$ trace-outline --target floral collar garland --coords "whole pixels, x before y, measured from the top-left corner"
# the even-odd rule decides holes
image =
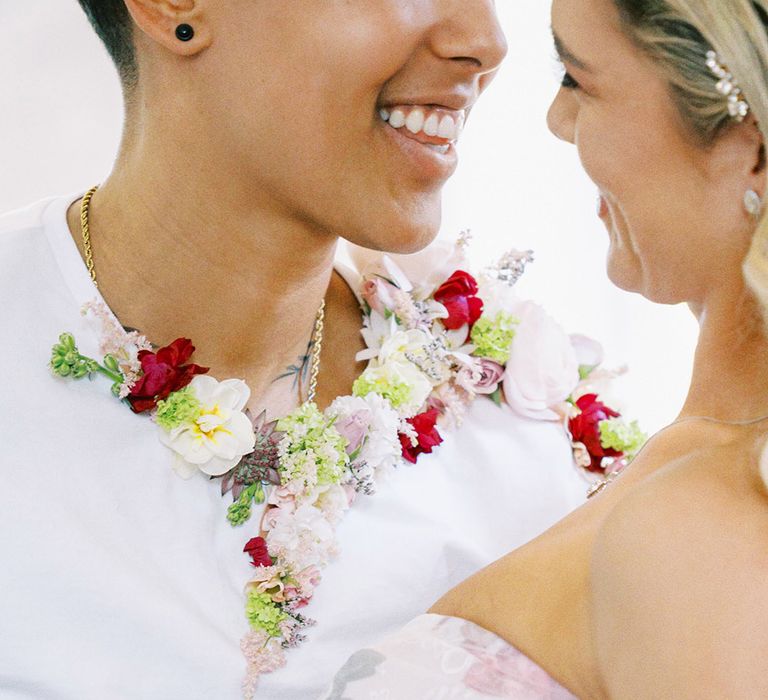
[[[243,695],[253,697],[259,676],[286,665],[285,651],[304,641],[304,629],[315,623],[302,614],[336,549],[335,528],[358,495],[373,495],[380,475],[405,462],[413,463],[442,443],[441,429],[459,425],[471,401],[482,394],[528,418],[561,421],[570,434],[577,465],[597,475],[614,475],[638,451],[645,438],[635,423],[629,424],[597,398],[598,387],[616,375],[598,368],[602,360],[600,345],[581,336],[567,336],[539,306],[519,300],[512,289],[529,259],[527,254],[510,254],[478,279],[463,271],[465,240],[460,240],[434,268],[415,255],[401,261],[407,272],[386,255],[364,273],[362,290],[365,349],[357,358],[369,364],[354,384],[352,395],[337,398],[324,412],[310,402],[277,421],[267,422],[264,412],[253,421],[245,408],[251,395],[246,383],[236,379],[219,381],[207,375],[208,369],[189,362],[195,347],[183,337],[156,352],[144,336],[123,330],[103,303],[87,303],[82,311],[97,316],[104,330],[101,362],[81,355],[71,334],[63,333],[52,351],[51,370],[61,377],[80,378],[100,373],[112,381],[112,392],[137,414],[150,414],[180,476],[187,478],[199,471],[220,481],[222,495],[232,494],[227,516],[233,527],[247,524],[254,504],[266,503],[258,534],[244,545],[255,571],[245,588],[245,613],[251,628],[240,644],[248,663]]]

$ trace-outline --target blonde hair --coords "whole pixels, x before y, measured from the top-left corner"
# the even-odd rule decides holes
[[[716,79],[706,65],[706,53],[714,49],[741,87],[762,134],[764,143],[768,144],[768,0],[614,0],[628,34],[663,70],[681,114],[693,134],[705,145],[714,141],[722,129],[732,122],[725,97],[715,89]],[[745,278],[768,318],[768,217],[764,208],[752,240],[752,244],[744,263]]]
[[[714,142],[722,130],[733,122],[725,97],[715,89],[716,79],[706,64],[706,53],[713,49],[740,86],[761,132],[764,144],[768,145],[768,0],[613,0],[619,10],[625,30],[633,40],[664,72],[681,115],[695,137],[705,146]],[[768,207],[764,207],[753,236],[751,245],[743,266],[745,280],[761,305],[764,318],[768,322]],[[768,489],[768,444],[761,453],[760,472],[764,484]]]

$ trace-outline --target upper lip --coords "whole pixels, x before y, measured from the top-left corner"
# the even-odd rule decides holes
[[[380,108],[391,108],[408,105],[429,107],[434,108],[441,108],[453,111],[464,111],[468,113],[474,105],[476,99],[457,93],[448,93],[450,94],[432,95],[428,95],[417,97],[412,96],[394,99],[390,99],[382,100],[379,105]]]

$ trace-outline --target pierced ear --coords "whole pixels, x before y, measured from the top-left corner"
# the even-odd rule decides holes
[[[758,138],[757,145],[757,152],[752,171],[755,186],[754,188],[762,200],[766,194],[766,179],[768,175],[767,163],[766,146],[763,133],[754,117],[750,115],[751,123]]]
[[[126,6],[138,28],[153,41],[179,56],[192,56],[206,49],[211,44],[211,34],[199,0],[125,0]],[[176,31],[182,25],[187,25],[192,28],[193,37],[188,38],[188,33]]]
[[[766,148],[764,143],[761,143],[759,149],[758,158],[753,173],[758,174],[764,172],[766,167]]]

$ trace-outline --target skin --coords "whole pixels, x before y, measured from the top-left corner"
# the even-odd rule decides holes
[[[440,105],[453,111],[471,107],[492,78],[507,49],[490,0],[330,0],[319,3],[314,0],[126,0],[133,22],[140,81],[127,95],[124,137],[114,170],[93,199],[91,221],[94,258],[101,292],[122,323],[141,330],[155,343],[164,344],[183,334],[199,347],[194,360],[210,367],[212,376],[245,378],[252,390],[252,410],[279,415],[294,407],[297,399],[287,381],[275,382],[306,351],[317,308],[325,296],[328,307],[319,403],[349,391],[358,370],[354,357],[361,344],[359,307],[351,291],[331,269],[339,236],[362,246],[395,252],[413,252],[435,237],[440,222],[441,188],[455,167],[454,153],[438,162],[413,141],[401,138],[377,116],[380,108],[400,104]],[[80,243],[79,202],[68,212],[72,236]],[[181,22],[194,26],[195,38],[185,44],[173,34]]]
[[[690,390],[678,422],[656,434],[626,472],[607,489],[542,536],[463,583],[435,605],[431,612],[467,618],[497,633],[527,655],[579,698],[755,698],[768,696],[763,660],[768,649],[768,498],[757,469],[768,426],[768,419],[748,427],[700,421],[699,415],[730,422],[768,415],[767,344],[759,311],[742,280],[741,267],[755,224],[741,206],[745,190],[765,191],[761,135],[753,120],[728,127],[713,144],[703,145],[685,128],[659,69],[625,36],[611,0],[554,0],[552,14],[553,28],[567,74],[548,115],[552,133],[576,146],[585,169],[606,201],[601,214],[609,236],[608,273],[616,285],[662,303],[687,303],[699,321],[700,332]]]

